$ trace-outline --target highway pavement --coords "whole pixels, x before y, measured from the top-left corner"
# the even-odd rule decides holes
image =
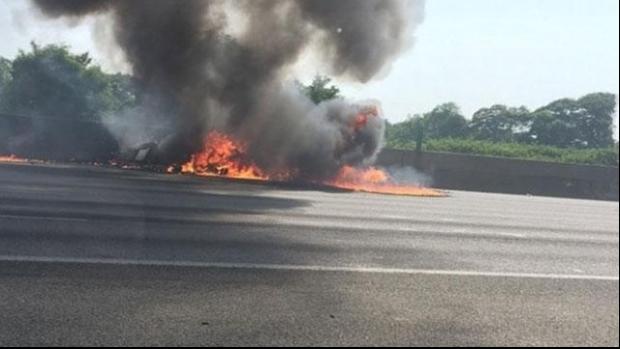
[[[0,345],[508,345],[618,345],[618,202],[593,201],[451,191],[446,198],[421,198],[346,192],[322,188],[201,178],[79,165],[0,164]]]

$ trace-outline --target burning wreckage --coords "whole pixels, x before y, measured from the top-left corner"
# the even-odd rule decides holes
[[[248,0],[244,1],[188,0],[181,3],[173,0],[125,1],[101,0],[32,0],[37,8],[48,17],[75,20],[97,14],[108,20],[111,26],[114,45],[109,50],[120,49],[132,70],[132,74],[146,91],[142,104],[135,110],[103,120],[130,159],[138,163],[165,166],[166,172],[260,180],[289,181],[326,184],[348,189],[400,194],[438,196],[439,192],[414,185],[394,184],[387,172],[371,166],[383,143],[384,123],[378,102],[351,103],[343,99],[330,100],[316,105],[296,88],[286,84],[290,69],[310,47],[313,53],[322,55],[331,74],[365,83],[387,67],[409,43],[412,31],[422,19],[423,0],[294,0]],[[149,134],[142,125],[162,125],[160,134]]]
[[[365,156],[355,157],[351,156],[345,157],[346,153],[357,152],[366,145],[363,141],[366,127],[378,127],[383,124],[377,107],[371,105],[359,108],[356,114],[350,114],[342,130],[345,134],[341,139],[344,143],[339,145],[334,155],[335,159],[351,158],[351,163],[339,164],[334,168],[334,172],[322,178],[318,177],[312,178],[298,168],[285,167],[267,170],[260,167],[248,156],[250,152],[247,143],[237,140],[221,131],[211,131],[206,135],[201,149],[192,155],[186,162],[171,164],[162,163],[158,144],[154,143],[144,144],[132,150],[126,154],[126,161],[156,166],[161,169],[164,165],[166,173],[175,173],[190,174],[208,177],[221,177],[261,181],[291,181],[324,185],[350,190],[389,194],[423,196],[442,196],[442,193],[436,190],[415,185],[404,185],[400,183],[394,183],[389,174],[384,170],[371,166]]]

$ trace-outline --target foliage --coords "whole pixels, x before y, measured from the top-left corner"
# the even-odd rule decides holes
[[[88,54],[71,54],[66,46],[52,45],[41,47],[32,42],[31,50],[27,52],[21,51],[12,62],[5,59],[0,60],[0,112],[5,114],[0,121],[0,125],[5,130],[23,130],[10,132],[12,137],[4,136],[0,143],[0,147],[6,151],[27,156],[51,159],[105,159],[118,151],[118,144],[100,122],[100,116],[106,113],[113,112],[135,105],[137,97],[137,90],[129,76],[118,74],[106,74],[97,66],[92,64],[92,60]]]
[[[513,143],[504,142],[502,143],[469,139],[459,139],[447,138],[428,140],[424,145],[424,150],[431,151],[461,153],[488,156],[492,156],[567,163],[614,166],[618,166],[618,147],[614,147],[594,149],[586,149],[564,148],[531,144]],[[406,143],[388,140],[387,147],[398,149],[406,149],[411,150],[415,149],[415,142],[410,142]]]
[[[608,147],[614,145],[613,132],[613,120],[616,109],[616,96],[611,93],[593,93],[579,98],[578,103],[587,111],[586,118],[579,120],[578,126],[582,134],[581,137],[588,143],[588,147],[594,148],[597,147]]]
[[[510,142],[528,139],[526,135],[531,125],[531,118],[530,113],[526,107],[513,108],[502,105],[494,105],[489,108],[483,108],[475,112],[469,124],[470,133],[473,138],[498,142]]]
[[[305,85],[298,83],[301,91],[307,96],[316,104],[320,104],[321,102],[333,99],[340,98],[340,89],[333,85],[329,86],[331,79],[327,77],[323,76],[317,75],[314,79],[310,85]]]
[[[589,164],[618,165],[617,143],[613,142],[613,117],[616,107],[616,96],[609,93],[592,93],[577,99],[559,99],[531,113],[525,106],[516,108],[503,105],[496,105],[478,110],[469,122],[461,115],[457,106],[452,103],[442,104],[422,116],[417,115],[399,123],[387,125],[386,132],[387,145],[394,148],[413,149],[421,149],[422,136],[425,150],[454,152],[495,156]]]
[[[52,45],[41,47],[32,42],[32,50],[28,52],[20,52],[12,63],[11,75],[12,79],[6,84],[1,106],[2,112],[27,115],[42,115],[53,117],[82,120],[95,119],[105,112],[119,110],[135,101],[135,95],[130,78],[119,74],[113,75],[106,74],[97,66],[92,65],[92,60],[87,53],[77,55],[71,54],[65,46]]]
[[[609,147],[613,145],[613,116],[616,106],[616,100],[615,95],[608,93],[592,93],[577,100],[565,98],[555,101],[546,106],[541,108],[532,114],[532,123],[530,133],[530,139],[539,144],[567,147],[592,148]]]
[[[0,91],[6,86],[8,85],[12,78],[12,62],[9,60],[5,58],[0,57]]]
[[[453,102],[440,105],[421,117],[424,135],[427,139],[448,138],[469,138],[494,142],[514,142],[547,145],[559,147],[594,148],[606,148],[613,145],[613,117],[616,106],[616,96],[609,93],[593,93],[577,99],[563,99],[557,100],[533,112],[524,107],[515,108],[502,105],[496,105],[478,110],[469,122],[462,116],[457,106]],[[414,129],[411,119],[391,126],[388,130],[388,138],[404,142],[415,140]]]
[[[405,143],[410,142],[415,142],[418,150],[421,148],[425,132],[424,117],[419,115],[415,115],[413,116],[409,116],[406,121],[394,124],[386,123],[386,138],[393,141]]]
[[[463,137],[467,135],[467,121],[460,111],[459,107],[454,103],[445,103],[436,107],[430,112],[424,115],[424,132],[426,137],[431,138],[459,137]]]

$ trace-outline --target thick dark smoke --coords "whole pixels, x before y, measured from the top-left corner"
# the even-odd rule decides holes
[[[160,143],[161,161],[168,163],[184,161],[201,147],[204,136],[212,129],[221,129],[247,142],[249,154],[256,163],[269,173],[291,168],[304,178],[327,178],[343,165],[359,165],[372,160],[381,146],[383,134],[383,121],[372,116],[363,127],[354,127],[361,110],[375,103],[351,104],[339,99],[316,106],[293,87],[284,83],[287,68],[296,62],[306,48],[319,46],[332,73],[362,82],[368,81],[390,63],[406,45],[415,24],[407,19],[411,15],[410,6],[416,5],[415,10],[423,9],[423,0],[245,0],[228,2],[221,0],[128,0],[122,1],[100,0],[33,0],[47,16],[77,18],[94,13],[109,13],[114,29],[115,40],[133,69],[133,73],[147,90],[149,105],[141,108],[141,112],[160,116],[163,110],[173,122],[173,135]],[[233,20],[229,13],[236,13],[241,20]]]
[[[108,8],[112,2],[107,0],[64,0],[42,1],[36,1],[36,3],[46,14],[52,17],[69,16],[80,16],[99,11]]]
[[[407,13],[405,3],[396,1],[339,0],[335,1],[325,0],[303,0],[299,3],[303,18],[310,22],[322,31],[327,52],[335,72],[340,75],[348,74],[362,82],[370,80],[383,66],[400,53],[407,40],[410,13]]]

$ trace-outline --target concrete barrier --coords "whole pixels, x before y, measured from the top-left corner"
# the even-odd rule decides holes
[[[472,155],[451,153],[429,152],[421,152],[386,149],[378,156],[377,164],[383,166],[410,166],[433,178],[433,186],[445,189],[478,191],[564,197],[612,200],[618,200],[618,167],[563,164],[558,163]]]

